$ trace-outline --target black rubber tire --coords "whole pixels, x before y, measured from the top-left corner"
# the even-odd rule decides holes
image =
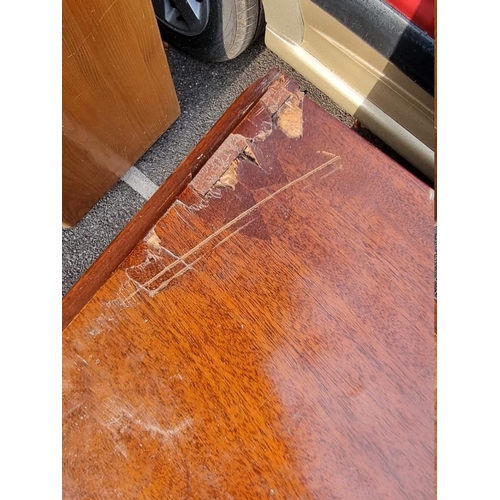
[[[199,59],[214,62],[220,62],[233,59],[239,55],[254,42],[256,38],[262,34],[265,25],[263,8],[261,0],[210,0],[209,20],[205,29],[199,35],[187,36],[179,33],[168,27],[157,17],[162,38],[169,44]]]

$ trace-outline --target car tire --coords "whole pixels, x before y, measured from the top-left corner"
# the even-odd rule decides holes
[[[199,59],[214,62],[220,62],[233,59],[243,52],[264,31],[264,14],[261,0],[153,0],[154,8],[162,38],[169,44]]]

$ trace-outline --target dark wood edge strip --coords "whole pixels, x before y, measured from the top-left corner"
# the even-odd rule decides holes
[[[179,165],[154,194],[109,245],[91,266],[67,293],[62,299],[62,325],[63,331],[95,294],[151,228],[162,216],[201,168],[239,123],[240,123],[271,85],[281,74],[278,69],[272,68],[266,75],[249,86],[233,103],[206,135]]]

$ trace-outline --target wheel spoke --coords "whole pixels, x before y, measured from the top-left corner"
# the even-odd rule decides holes
[[[156,16],[161,22],[165,24],[171,29],[187,36],[194,36],[200,34],[205,28],[208,22],[209,16],[209,0],[152,0]]]
[[[171,3],[174,4],[180,15],[186,23],[189,29],[194,31],[204,28],[201,25],[203,21],[202,18],[202,3],[195,0],[171,0]]]
[[[152,0],[153,5],[154,9],[156,15],[163,19],[165,18],[165,4],[164,0]]]

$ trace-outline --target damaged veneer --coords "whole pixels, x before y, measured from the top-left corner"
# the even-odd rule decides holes
[[[251,217],[252,213],[284,192],[339,161],[340,157],[330,153],[320,152],[331,157],[329,159],[305,174],[285,184],[268,195],[224,224],[184,253],[179,256],[161,245],[161,241],[154,231],[146,237],[145,244],[156,251],[154,257],[149,251],[144,254],[144,261],[139,264],[128,267],[126,261],[124,265],[126,274],[138,288],[132,295],[144,290],[149,296],[153,296],[160,291],[164,289],[174,280],[181,277],[187,272],[195,269],[194,265],[208,256],[210,252],[247,228],[253,221]],[[209,206],[207,201],[205,205],[187,206],[180,203],[174,205],[156,227],[164,226],[172,227],[170,214],[182,207],[187,216]],[[215,197],[212,190],[208,190],[203,199]],[[214,187],[228,187],[219,180],[214,183]],[[329,171],[329,175],[340,169],[342,165],[338,165]],[[237,163],[234,159],[231,163],[234,172]],[[228,168],[221,177],[228,176]]]
[[[259,119],[259,115],[266,109],[270,119],[264,120],[260,117],[261,128],[251,137],[245,137],[240,134],[232,133],[207,162],[190,184],[201,196],[205,196],[212,187],[233,187],[237,181],[236,174],[238,158],[248,159],[258,165],[260,165],[252,148],[253,143],[265,141],[276,127],[289,138],[296,139],[302,137],[303,129],[303,115],[302,106],[304,93],[298,90],[292,91],[288,90],[286,86],[287,80],[282,78],[276,82],[273,88],[267,93],[259,104],[262,108],[254,111],[248,119]]]
[[[181,198],[174,203],[157,225],[177,226],[179,219],[193,228],[193,214],[207,208],[211,200],[221,198],[225,189],[235,190],[238,180],[238,170],[243,161],[253,167],[261,169],[253,144],[264,142],[277,129],[290,139],[296,139],[302,136],[302,103],[304,95],[299,91],[291,91],[287,89],[288,80],[281,78],[248,117],[249,121],[260,122],[261,126],[253,136],[247,137],[235,132],[229,135],[188,186],[192,197],[189,204],[184,203]],[[335,154],[322,152],[330,158],[300,178],[290,181],[279,187],[262,200],[255,202],[244,210],[184,251],[179,255],[164,246],[153,228],[143,241],[151,251],[143,251],[144,261],[128,266],[128,259],[123,266],[128,277],[137,288],[130,296],[134,296],[141,291],[153,296],[170,285],[172,281],[185,275],[197,263],[214,249],[247,227],[252,221],[245,220],[260,206],[307,177],[340,160]],[[271,177],[271,164],[265,176]],[[187,227],[178,227],[179,235]],[[266,147],[262,144],[258,146],[260,151]],[[177,221],[171,220],[173,216]]]
[[[337,165],[332,172],[339,168],[340,157],[332,153],[320,151],[316,161],[321,163],[296,179],[273,178],[274,163],[265,162],[265,168],[260,165],[258,154],[264,157],[265,143],[275,130],[279,130],[289,139],[296,139],[302,136],[302,92],[292,92],[282,86],[286,83],[282,81],[280,86],[273,89],[272,98],[264,99],[261,104],[263,108],[256,107],[249,115],[248,121],[262,125],[253,136],[248,137],[236,132],[230,135],[207,162],[187,188],[189,203],[182,202],[186,195],[180,197],[157,224],[157,229],[164,226],[177,228],[175,234],[183,234],[194,227],[195,219],[203,216],[202,211],[207,209],[212,200],[221,198],[225,189],[229,188],[234,191],[238,183],[238,172],[244,162],[252,180],[259,175],[272,179],[272,191],[262,199],[256,200],[252,197],[249,206],[241,206],[242,210],[227,221],[221,220],[211,233],[196,239],[190,247],[176,253],[162,246],[160,239],[153,229],[145,239],[146,245],[156,251],[155,255],[151,256],[150,252],[144,253],[144,261],[129,267],[126,261],[124,265],[126,274],[138,288],[133,295],[143,290],[152,296],[170,285],[175,280],[182,277],[213,250],[241,231],[245,230],[253,221],[250,216],[261,206],[292,187],[333,164]],[[243,186],[242,192],[250,193],[248,186]],[[276,123],[276,127],[267,128],[268,123]],[[178,226],[179,219],[186,224]],[[266,131],[265,139],[262,138],[262,131]],[[327,161],[320,160],[326,156]],[[259,168],[259,172],[251,171]]]

